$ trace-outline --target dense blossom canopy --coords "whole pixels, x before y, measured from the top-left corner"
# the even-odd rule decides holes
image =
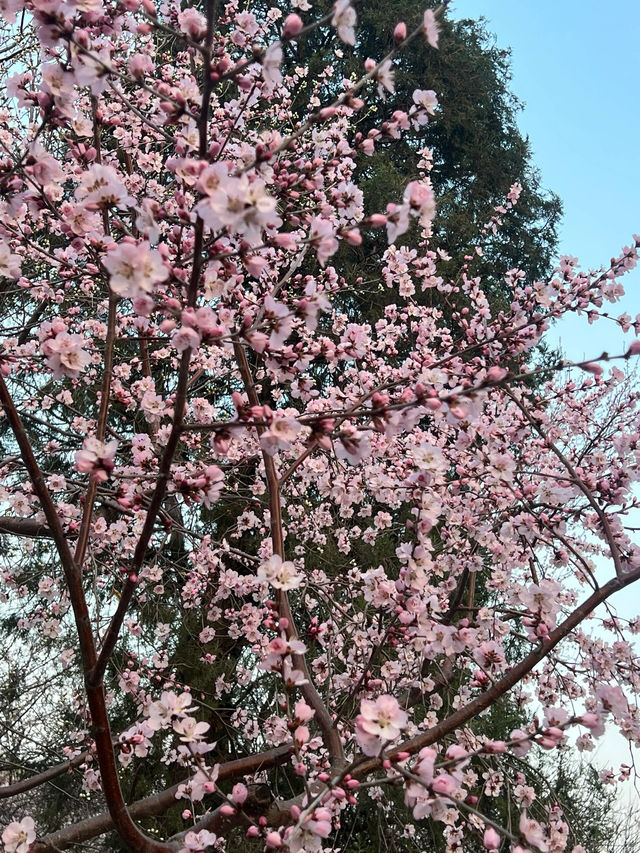
[[[25,651],[12,719],[27,743],[61,715],[72,722],[61,765],[4,779],[0,794],[13,810],[1,837],[7,853],[42,853],[88,842],[114,829],[126,849],[148,853],[234,849],[245,834],[256,850],[317,851],[333,848],[332,837],[366,797],[385,807],[386,791],[402,789],[405,811],[397,832],[410,838],[425,818],[436,821],[449,851],[464,850],[469,838],[490,851],[570,851],[568,826],[559,809],[539,810],[520,770],[522,756],[568,743],[589,751],[610,722],[631,742],[640,742],[639,673],[631,637],[640,627],[597,607],[640,577],[640,549],[629,536],[640,462],[637,400],[627,363],[640,349],[636,339],[611,368],[605,355],[579,365],[536,366],[534,350],[552,321],[572,311],[594,320],[623,294],[620,280],[637,262],[637,243],[624,249],[605,270],[586,272],[565,256],[548,282],[528,281],[518,269],[503,270],[509,308],[493,309],[473,266],[519,200],[517,183],[488,221],[454,280],[439,273],[448,258],[431,237],[438,206],[430,181],[429,125],[438,110],[437,92],[416,89],[411,106],[362,136],[358,117],[394,87],[394,66],[416,38],[438,50],[440,7],[394,29],[388,55],[362,59],[362,79],[345,79],[333,102],[301,66],[284,76],[281,58],[315,25],[329,29],[339,51],[357,44],[357,13],[350,0],[337,0],[323,19],[306,0],[264,12],[236,0],[199,8],[141,0],[1,0],[8,33],[22,27],[37,37],[37,61],[14,67],[0,121],[0,267],[4,310],[0,340],[2,609],[15,656]],[[345,313],[343,296],[360,286],[341,271],[340,261],[372,230],[384,229],[388,242],[378,279],[395,297],[373,326]],[[356,177],[366,157],[410,131],[425,136],[412,181],[381,210],[370,210]],[[73,769],[89,811],[70,813],[59,826],[43,825],[31,792]],[[483,734],[482,715],[510,692],[527,721],[503,741]],[[506,827],[484,814],[481,801],[514,785],[521,813]],[[181,828],[168,837],[141,829],[140,820],[177,807]],[[309,93],[306,117],[294,121],[288,106],[300,90]],[[613,321],[640,334],[640,318]],[[407,231],[417,235],[414,249],[401,240]]]

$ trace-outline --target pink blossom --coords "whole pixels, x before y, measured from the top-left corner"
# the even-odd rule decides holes
[[[270,455],[274,455],[278,450],[287,449],[289,448],[301,429],[301,425],[295,418],[280,411],[275,411],[272,416],[270,424],[267,430],[263,432],[260,438],[260,442],[263,449]]]
[[[169,276],[169,271],[163,263],[162,257],[158,251],[151,248],[146,241],[136,243],[125,241],[110,248],[103,261],[105,267],[110,274],[109,279],[109,284],[112,290],[120,296],[133,299],[143,294],[151,292],[154,285],[165,281]]]
[[[313,718],[316,712],[308,705],[304,699],[299,699],[294,706],[294,717],[296,721],[302,724],[307,722]]]
[[[356,738],[364,753],[368,755],[378,755],[385,743],[396,739],[407,724],[408,718],[406,712],[401,709],[396,698],[389,695],[382,695],[375,701],[363,699],[360,706],[360,714],[356,719]]]
[[[499,834],[491,826],[484,830],[483,840],[483,844],[486,849],[492,853],[499,850],[500,842],[501,840]]]
[[[546,853],[549,849],[545,833],[543,828],[538,822],[533,819],[528,817],[526,811],[521,814],[519,825],[519,829],[521,834],[527,843],[534,845],[541,853]]]
[[[6,242],[0,237],[0,276],[17,279],[21,276],[21,268],[22,258],[15,254],[11,253],[10,249]]]
[[[402,42],[407,36],[407,28],[405,22],[399,22],[394,29],[393,36],[395,41],[398,43]]]
[[[357,23],[357,16],[355,10],[349,0],[337,0],[334,5],[333,10],[333,16],[331,22],[332,26],[337,28],[338,35],[341,40],[350,45],[355,45],[355,27]]]
[[[82,449],[75,454],[75,468],[82,473],[91,473],[93,479],[97,482],[105,482],[114,468],[114,460],[118,445],[118,440],[113,440],[105,444],[93,437],[88,437],[84,440]]]
[[[209,847],[213,847],[217,841],[217,836],[206,829],[198,832],[192,831],[187,832],[184,838],[184,846],[179,853],[202,853]]]
[[[391,93],[395,92],[394,77],[395,71],[390,60],[386,60],[380,64],[375,74],[375,78],[378,83],[378,93],[380,97],[384,98],[384,92],[385,90]]]
[[[128,61],[128,65],[129,71],[134,78],[139,79],[152,73],[154,69],[154,65],[152,60],[147,54],[137,53],[131,56]]]
[[[198,722],[192,717],[185,716],[180,719],[173,722],[173,729],[179,735],[182,742],[189,743],[200,740],[210,727],[208,723],[202,722]]]
[[[274,42],[268,46],[262,58],[262,74],[269,91],[282,83],[282,74],[280,68],[282,61],[282,49],[279,42]]]
[[[195,41],[201,41],[206,32],[206,20],[202,14],[196,9],[191,7],[181,11],[178,15],[178,23],[181,30],[183,32]]]
[[[310,238],[316,250],[319,262],[322,266],[326,265],[328,259],[339,249],[339,244],[335,234],[333,226],[329,220],[320,217],[316,217],[311,221]]]
[[[188,349],[197,350],[201,343],[201,337],[195,329],[186,326],[182,326],[173,332],[171,338],[172,343],[178,352],[182,353]]]
[[[267,561],[259,566],[257,574],[259,580],[267,582],[276,589],[280,589],[286,591],[298,588],[304,579],[299,575],[293,562],[289,561],[283,561],[279,555],[272,555]]]
[[[423,30],[428,43],[432,48],[438,48],[440,29],[438,22],[436,20],[433,10],[429,9],[424,11],[423,26]]]
[[[17,822],[11,822],[4,830],[2,834],[2,841],[4,845],[6,853],[27,853],[31,844],[36,839],[35,824],[34,819],[28,816]]]
[[[41,353],[45,358],[45,362],[57,379],[64,376],[77,377],[91,362],[91,355],[82,348],[88,344],[83,336],[62,331],[52,337],[45,340],[41,345]]]
[[[303,23],[301,18],[296,14],[294,13],[287,16],[285,20],[282,32],[282,38],[286,40],[294,38],[299,34],[303,27]]]
[[[75,194],[76,198],[86,205],[90,204],[100,207],[113,205],[117,207],[122,207],[135,204],[134,199],[129,195],[122,179],[112,166],[98,164],[91,164],[87,171],[83,173]]]
[[[248,789],[244,784],[240,783],[236,783],[233,787],[231,797],[236,804],[241,805],[246,801],[248,794]]]

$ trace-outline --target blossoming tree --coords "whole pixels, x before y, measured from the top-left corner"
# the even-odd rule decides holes
[[[382,210],[368,210],[356,176],[365,157],[407,132],[425,132],[438,104],[434,91],[415,91],[412,106],[362,137],[357,117],[394,85],[394,62],[418,38],[437,50],[441,6],[410,26],[397,23],[387,56],[363,59],[363,78],[344,81],[338,98],[324,103],[322,81],[306,80],[304,67],[282,76],[281,57],[318,25],[348,45],[356,44],[356,12],[349,0],[338,0],[322,18],[303,0],[257,15],[248,3],[207,1],[203,10],[147,0],[1,0],[9,37],[37,40],[31,61],[21,51],[0,119],[0,261],[4,311],[0,343],[2,618],[9,647],[2,679],[18,683],[2,729],[19,770],[4,769],[0,797],[9,807],[2,840],[7,853],[42,853],[90,843],[114,830],[125,849],[146,853],[238,849],[239,839],[256,850],[321,851],[367,797],[385,807],[386,792],[402,790],[406,812],[397,830],[410,837],[427,818],[438,825],[448,850],[564,851],[570,831],[559,809],[537,810],[522,773],[522,756],[570,742],[585,751],[611,722],[632,742],[640,739],[637,662],[629,637],[640,625],[617,618],[608,599],[640,578],[640,549],[629,538],[640,455],[636,397],[629,375],[602,358],[538,371],[529,356],[552,320],[574,310],[595,318],[623,293],[618,279],[637,262],[636,245],[626,249],[603,271],[585,273],[567,256],[549,282],[527,282],[517,269],[504,270],[512,298],[509,310],[493,311],[474,270],[483,242],[518,201],[517,184],[493,215],[453,281],[438,273],[445,254],[431,240],[436,212],[427,147],[416,161],[416,178]],[[355,322],[339,309],[342,294],[359,285],[342,275],[339,262],[369,229],[384,229],[388,242],[379,278],[397,297],[374,326]],[[509,693],[526,712],[528,723],[500,741],[483,734],[482,715]],[[77,801],[58,826],[38,813],[38,798],[49,784],[68,785]],[[484,799],[519,785],[520,814],[505,825],[487,816]],[[46,769],[28,769],[51,755],[47,732],[64,718],[68,740]],[[310,94],[307,115],[294,123],[286,107],[303,84]],[[373,547],[385,537],[394,544],[386,565],[372,564]],[[410,227],[419,234],[419,252],[401,245]],[[595,636],[584,624],[597,618],[602,628]],[[638,354],[637,340],[620,358]]]

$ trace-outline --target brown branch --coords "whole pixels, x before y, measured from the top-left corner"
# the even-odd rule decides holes
[[[79,755],[67,761],[51,767],[46,770],[26,778],[0,788],[0,800],[7,799],[11,797],[31,790],[56,778],[74,768],[79,766],[87,760],[88,753],[84,752]]]
[[[313,709],[334,769],[342,767],[346,763],[341,739],[333,719],[313,682],[304,654],[292,654],[293,665],[302,672],[307,683],[300,685],[300,691],[307,702]],[[283,559],[285,555],[282,528],[282,516],[280,498],[280,485],[273,457],[263,451],[262,455],[264,463],[268,490],[270,514],[270,524],[273,552]],[[234,341],[234,351],[243,383],[249,400],[252,406],[260,406],[260,401],[257,395],[243,345],[238,341]],[[298,639],[298,634],[286,591],[277,589],[277,598],[279,613],[288,623],[287,635],[291,639]],[[264,431],[264,427],[256,427],[259,435]]]
[[[89,840],[114,829],[114,823],[109,813],[102,813],[47,835],[35,842],[29,853],[54,853]],[[286,744],[265,752],[230,761],[219,767],[218,781],[229,780],[275,767],[287,761],[293,751],[293,744]],[[134,818],[138,819],[162,815],[177,802],[176,795],[179,785],[189,780],[185,780],[161,792],[133,803],[129,807],[129,814]],[[171,846],[165,846],[166,850],[176,850],[183,845],[171,842]],[[137,852],[140,848],[134,848]]]
[[[51,529],[45,522],[41,522],[31,518],[11,517],[0,517],[0,534],[6,534],[29,537],[40,537],[53,538],[53,534]]]

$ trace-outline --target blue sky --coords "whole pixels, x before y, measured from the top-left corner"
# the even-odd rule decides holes
[[[534,164],[541,170],[544,186],[558,194],[564,203],[564,216],[560,236],[560,253],[578,256],[582,268],[598,268],[631,241],[631,233],[640,233],[640,111],[637,106],[640,83],[640,0],[616,0],[607,4],[590,0],[453,0],[450,14],[454,18],[485,18],[498,46],[512,48],[513,92],[526,103],[518,124],[532,143]],[[620,328],[605,320],[590,326],[586,319],[572,318],[556,325],[549,342],[560,344],[568,357],[574,360],[595,356],[604,350],[616,355],[625,349]],[[627,294],[622,302],[604,309],[617,316],[625,311],[634,317],[640,312],[640,268],[623,280]]]

